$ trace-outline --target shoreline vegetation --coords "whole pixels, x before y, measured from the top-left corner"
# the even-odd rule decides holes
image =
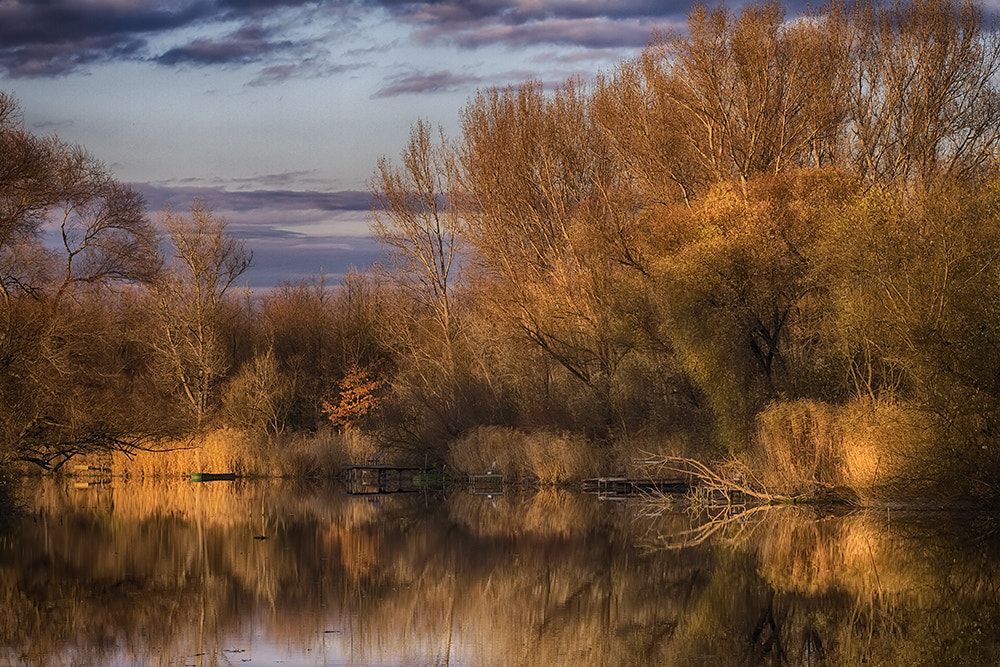
[[[372,457],[466,474],[494,469],[512,479],[559,486],[606,475],[650,476],[639,460],[685,470],[706,484],[778,502],[819,500],[866,506],[934,502],[992,507],[1000,497],[1000,106],[1000,33],[977,3],[964,0],[903,0],[829,5],[793,18],[777,2],[691,10],[686,32],[654,36],[643,54],[585,82],[576,78],[547,90],[537,81],[478,92],[459,113],[461,134],[452,138],[419,119],[397,160],[382,157],[371,176],[371,233],[385,248],[385,262],[328,285],[325,275],[256,295],[239,285],[254,256],[203,200],[150,221],[142,198],[82,148],[25,129],[14,97],[0,91],[0,471],[27,465],[60,474],[91,460],[132,477],[198,472],[262,476],[327,477]],[[59,245],[45,246],[42,229],[54,225],[62,231]]]

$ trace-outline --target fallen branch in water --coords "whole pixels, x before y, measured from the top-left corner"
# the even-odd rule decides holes
[[[765,503],[784,503],[794,501],[791,497],[769,492],[749,467],[739,461],[731,460],[721,464],[717,470],[698,460],[684,457],[667,456],[669,457],[647,459],[649,464],[657,466],[657,470],[684,474],[693,478],[689,499],[696,504],[706,506],[724,506],[745,505],[748,498]]]

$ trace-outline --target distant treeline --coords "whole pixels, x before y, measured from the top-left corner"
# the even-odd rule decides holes
[[[811,487],[850,487],[856,495],[908,492],[993,496],[1000,490],[1000,353],[1000,184],[997,161],[1000,132],[1000,38],[978,4],[953,0],[916,0],[909,2],[840,4],[790,19],[777,3],[691,12],[686,33],[656,35],[644,53],[587,83],[573,79],[550,91],[537,82],[479,92],[461,111],[461,135],[451,138],[418,120],[398,160],[381,159],[371,180],[373,232],[389,251],[387,264],[328,288],[320,278],[253,298],[237,288],[250,256],[203,201],[154,225],[145,218],[142,201],[82,150],[24,131],[11,98],[0,96],[0,292],[0,440],[9,458],[59,465],[68,455],[95,448],[125,448],[220,425],[271,433],[332,428],[362,429],[416,457],[446,458],[449,444],[488,426],[573,433],[625,460],[651,449],[707,458],[740,457],[770,485],[792,492]],[[64,248],[42,248],[37,229],[55,210],[62,221]],[[163,237],[172,245],[168,261],[158,251]]]

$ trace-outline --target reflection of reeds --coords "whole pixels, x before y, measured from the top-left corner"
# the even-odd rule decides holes
[[[451,520],[482,535],[508,536],[538,535],[563,538],[586,534],[599,527],[606,514],[594,497],[581,498],[580,494],[558,488],[544,487],[532,493],[509,493],[491,500],[483,497],[463,493],[451,495],[448,499],[449,516]]]
[[[36,664],[49,664],[53,655],[76,656],[75,662],[116,662],[107,653],[128,645],[134,664],[156,657],[204,654],[225,665],[224,649],[251,649],[261,636],[304,656],[325,650],[352,663],[432,664],[525,665],[767,664],[779,642],[788,664],[806,664],[822,645],[826,664],[910,664],[951,649],[951,642],[983,641],[977,659],[996,648],[1000,630],[995,556],[970,539],[975,559],[960,546],[965,540],[932,532],[901,518],[868,512],[830,518],[787,506],[763,506],[720,527],[712,537],[685,549],[641,550],[632,547],[648,531],[666,536],[699,527],[686,512],[644,517],[642,504],[605,502],[549,487],[537,493],[511,492],[493,501],[460,493],[439,500],[411,495],[373,499],[346,497],[340,490],[285,481],[190,483],[164,480],[126,481],[115,478],[104,487],[76,490],[64,480],[43,480],[32,498],[38,518],[19,529],[10,557],[0,558],[0,604],[14,615],[0,618],[0,645],[17,647]]]

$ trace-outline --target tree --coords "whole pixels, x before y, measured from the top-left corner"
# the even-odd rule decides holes
[[[352,425],[369,417],[377,411],[383,399],[380,394],[384,383],[378,379],[374,379],[369,371],[356,365],[351,365],[337,385],[336,395],[322,401],[322,409],[335,428],[341,428]]]
[[[55,187],[52,167],[60,144],[53,138],[40,138],[24,129],[21,123],[19,109],[14,99],[0,90],[0,293],[7,304],[13,290],[31,290],[38,280],[39,258],[36,247],[30,247],[47,215],[49,207],[55,204],[60,193]]]
[[[439,326],[446,355],[450,354],[454,332],[452,301],[456,260],[460,252],[457,234],[459,223],[457,183],[454,160],[441,134],[440,143],[435,143],[428,123],[419,120],[411,132],[409,142],[401,154],[401,166],[394,165],[384,157],[380,159],[370,185],[375,202],[372,208],[372,230],[377,240],[387,248],[391,265],[389,276],[411,298],[430,312]]]
[[[154,238],[141,198],[130,188],[116,181],[104,166],[82,148],[67,144],[54,137],[38,137],[23,128],[16,102],[0,92],[0,428],[6,456],[35,463],[45,468],[57,468],[78,454],[119,450],[129,452],[168,430],[167,422],[147,419],[154,406],[139,408],[132,401],[151,397],[137,349],[128,336],[136,327],[119,307],[123,293],[109,288],[149,281],[158,268]],[[46,247],[40,233],[45,223],[55,223],[62,231],[62,249]]]
[[[224,409],[231,424],[244,429],[256,429],[275,434],[284,431],[293,407],[296,389],[291,379],[282,371],[273,351],[269,348],[266,352],[257,354],[231,379],[226,388],[224,399]]]
[[[173,257],[153,285],[157,321],[160,329],[155,345],[167,367],[169,376],[176,382],[187,401],[200,428],[213,405],[216,384],[230,368],[232,356],[223,337],[229,311],[234,307],[228,300],[239,278],[251,264],[252,256],[241,242],[228,233],[226,220],[214,217],[204,200],[195,200],[190,207],[190,217],[170,212],[165,213],[163,224],[172,246]]]
[[[880,183],[892,183],[904,192],[915,187],[933,189],[933,181],[940,176],[951,178],[977,175],[985,166],[993,163],[1000,135],[1000,93],[996,76],[1000,67],[1000,41],[995,24],[986,25],[981,7],[972,0],[899,0],[888,6],[865,4],[845,18],[856,25],[856,38],[851,42],[850,85],[846,91],[850,114],[849,139],[853,155],[852,166],[861,177]]]
[[[676,209],[671,223],[683,229],[680,243],[662,248],[655,273],[664,315],[663,324],[668,329],[685,368],[711,403],[727,445],[738,450],[747,444],[756,413],[774,398],[835,398],[841,376],[827,365],[833,343],[824,339],[824,313],[832,307],[817,248],[838,210],[854,201],[859,188],[856,180],[839,170],[800,170],[776,176],[760,176],[747,182],[746,197],[735,184],[721,184],[690,209]]]
[[[12,449],[0,454],[56,471],[76,456],[121,451],[127,454],[146,447],[159,438],[176,434],[177,423],[157,387],[143,333],[150,327],[142,312],[130,307],[130,296],[93,286],[54,310],[42,301],[26,298],[16,300],[17,346],[0,375],[0,440]]]
[[[73,285],[118,282],[149,283],[160,268],[155,233],[145,214],[145,202],[135,190],[114,180],[104,167],[82,149],[66,147],[60,152],[54,165],[54,186],[60,210],[59,227],[64,254],[62,275],[54,299],[56,304]]]
[[[463,111],[462,184],[468,198],[464,232],[491,280],[499,282],[494,294],[520,331],[582,382],[589,384],[597,374],[607,374],[625,351],[614,339],[619,332],[602,306],[612,301],[606,290],[615,282],[614,274],[623,266],[639,267],[630,235],[636,204],[615,161],[610,159],[601,129],[591,121],[587,96],[578,83],[571,81],[547,98],[540,85],[532,81],[519,87],[479,94]]]
[[[688,18],[688,33],[662,36],[648,49],[646,58],[654,58],[659,67],[649,72],[655,77],[650,83],[660,89],[680,118],[678,130],[698,168],[711,181],[734,181],[744,188],[748,180],[760,173],[773,173],[801,166],[822,166],[838,154],[837,136],[844,118],[843,88],[846,80],[839,24],[820,18],[786,22],[784,10],[777,2],[746,5],[737,17],[723,6],[711,11],[697,5]]]

